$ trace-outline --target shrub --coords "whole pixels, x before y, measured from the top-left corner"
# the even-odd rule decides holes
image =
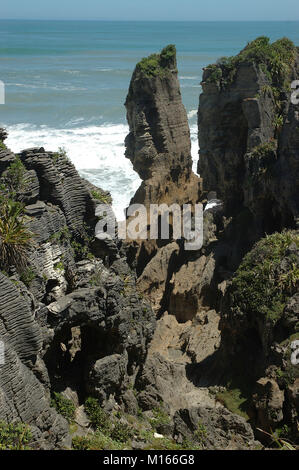
[[[288,254],[288,248],[293,242],[299,249],[299,235],[295,232],[289,231],[285,231],[281,233],[275,233],[259,241],[249,253],[244,258],[233,279],[229,291],[231,311],[233,315],[260,315],[274,323],[280,318],[288,298],[292,296],[298,288],[299,284],[299,272],[298,265],[295,258]],[[284,260],[283,267],[281,261]]]
[[[75,415],[75,406],[72,401],[66,398],[61,394],[56,392],[54,392],[51,402],[51,406],[55,408],[58,412],[60,414],[69,422],[73,422]]]
[[[86,450],[90,450],[90,449],[92,445],[92,441],[90,437],[82,436],[75,436],[72,440],[72,446],[74,450],[81,450],[85,451]]]
[[[283,126],[283,115],[276,113],[274,119],[273,123],[275,130],[276,135],[278,135],[280,132]]]
[[[148,77],[163,76],[168,72],[171,66],[175,66],[176,50],[175,45],[169,45],[162,49],[161,54],[153,54],[148,57],[144,58],[138,63],[136,67],[136,71],[140,72]]]
[[[12,162],[5,172],[2,175],[0,179],[1,187],[3,192],[6,193],[7,197],[14,199],[18,192],[24,191],[28,187],[28,182],[25,177],[26,169],[23,164],[19,157],[17,157],[14,162]]]
[[[83,223],[83,227],[78,227],[77,233],[73,237],[71,243],[76,259],[76,261],[88,258],[89,259],[93,259],[94,257],[90,250],[91,249],[91,245],[94,240],[94,231],[90,227]]]
[[[276,41],[271,44],[268,37],[262,36],[249,43],[237,56],[229,57],[225,57],[218,60],[217,64],[207,67],[213,71],[208,76],[206,82],[218,82],[223,88],[233,83],[236,74],[237,68],[241,63],[254,63],[262,68],[273,86],[286,86],[286,80],[290,71],[295,58],[295,54],[296,48],[292,41],[287,38],[283,38]],[[218,67],[219,71],[215,71]]]
[[[65,267],[62,261],[57,262],[54,266],[54,269],[60,271],[64,271],[65,269]]]
[[[258,178],[266,174],[270,175],[271,170],[277,159],[276,148],[277,150],[277,141],[274,139],[269,140],[269,141],[254,147],[248,156],[249,157],[248,162],[249,163],[250,175],[255,178]]]
[[[209,74],[206,80],[207,83],[212,83],[219,82],[222,77],[222,69],[220,66],[219,68],[217,64],[212,64],[208,66],[207,69],[209,72]]]
[[[32,268],[30,267],[26,269],[22,272],[20,276],[20,280],[29,288],[33,280],[35,279],[36,275]]]
[[[174,60],[176,56],[176,49],[175,45],[171,44],[162,49],[162,50],[160,54],[160,58],[162,65],[166,66]]]
[[[200,422],[198,422],[197,428],[194,434],[194,435],[196,439],[199,443],[204,444],[205,441],[207,437],[207,430],[205,426]]]
[[[271,155],[276,151],[277,145],[277,141],[273,139],[272,140],[254,147],[251,153],[252,157],[255,158],[263,158],[267,159],[271,158]]]
[[[98,430],[105,434],[109,434],[111,428],[110,415],[104,411],[101,407],[97,399],[89,397],[86,401],[84,406],[87,414],[93,427]]]
[[[97,430],[94,434],[90,434],[84,437],[77,436],[73,438],[73,449],[76,450],[117,450],[121,450],[125,447],[121,442],[115,441],[108,436],[98,431]]]
[[[65,226],[59,231],[54,233],[49,237],[49,241],[60,242],[66,241],[70,240],[71,235],[67,226]]]
[[[102,272],[99,268],[91,277],[88,282],[91,286],[96,286],[101,285],[103,278]]]
[[[117,422],[114,427],[110,435],[113,440],[118,441],[124,443],[128,441],[132,436],[133,435],[132,431],[128,425],[124,423],[118,422]]]
[[[26,226],[23,211],[23,207],[20,203],[7,199],[2,199],[0,202],[0,263],[4,269],[8,268],[13,264],[19,272],[25,271],[27,264],[27,255],[29,250],[33,244],[33,235]]]
[[[157,407],[153,410],[154,418],[150,420],[150,422],[151,426],[155,429],[157,429],[162,426],[167,425],[170,423],[170,419],[168,414],[166,412],[162,407]]]
[[[73,250],[75,258],[80,260],[88,258],[89,259],[93,259],[94,255],[90,252],[89,243],[90,245],[90,240],[86,238],[86,243],[80,242],[76,240],[73,239],[71,242],[71,246]]]
[[[28,444],[30,443],[31,437],[31,433],[30,429],[26,424],[22,423],[10,423],[0,422],[0,450],[29,450]]]

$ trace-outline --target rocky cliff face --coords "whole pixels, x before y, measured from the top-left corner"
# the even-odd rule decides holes
[[[182,207],[184,203],[194,205],[199,202],[201,193],[201,179],[192,172],[191,145],[187,115],[182,102],[180,88],[177,76],[176,47],[169,45],[159,53],[144,59],[137,65],[132,77],[126,102],[127,116],[130,132],[126,139],[126,155],[132,162],[135,169],[143,181],[131,202],[144,204],[148,209],[150,204],[177,204]],[[162,313],[170,309],[180,322],[193,318],[199,310],[195,307],[188,313],[189,307],[185,308],[188,301],[186,297],[182,300],[189,287],[180,285],[183,274],[179,273],[181,266],[187,262],[188,256],[179,240],[172,239],[170,235],[170,240],[150,240],[135,244],[134,260],[139,278],[138,283],[139,290],[150,299],[156,311]],[[201,260],[198,273],[204,270],[209,261],[208,257]],[[190,264],[188,270],[196,271],[194,264]],[[190,298],[195,298],[196,294],[190,294]],[[211,270],[207,275],[207,280],[211,274]],[[197,288],[200,297],[201,288]]]
[[[273,232],[296,228],[299,208],[298,191],[299,178],[298,167],[299,156],[298,135],[298,106],[291,101],[291,84],[298,76],[298,49],[286,38],[270,44],[268,39],[263,37],[251,42],[237,57],[220,59],[219,63],[210,66],[204,71],[198,116],[200,152],[199,167],[206,191],[215,190],[224,203],[225,230],[217,241],[219,247],[225,239],[231,246],[231,254],[223,252],[222,266],[217,267],[231,272],[226,283],[223,300],[219,306],[221,317],[221,341],[218,358],[233,387],[241,389],[243,396],[247,398],[247,408],[253,425],[269,432],[274,429],[285,429],[284,436],[296,440],[297,426],[294,417],[298,411],[295,397],[298,393],[298,372],[290,360],[292,341],[297,338],[297,333],[298,251],[298,232],[275,233],[271,236],[262,240],[242,259],[254,242]],[[245,362],[248,371],[245,376],[243,371]],[[284,284],[285,279],[291,279],[290,283]],[[266,435],[258,434],[259,438],[264,439]]]
[[[208,426],[206,448],[214,448],[224,430],[224,409],[205,385],[209,385],[204,374],[198,374],[198,364],[209,362],[209,357],[214,355],[220,345],[219,316],[214,308],[221,293],[221,276],[215,278],[216,268],[223,254],[224,244],[214,250],[211,243],[217,241],[217,214],[207,211],[204,217],[205,232],[203,249],[192,252],[185,251],[182,240],[147,240],[139,244],[134,256],[137,275],[137,287],[151,303],[159,318],[143,371],[136,383],[139,405],[147,412],[158,407],[161,401],[172,419],[167,429],[180,440],[188,438],[192,435],[201,419],[208,425],[208,415],[221,423],[213,436],[212,427]],[[192,172],[190,135],[186,113],[182,103],[177,75],[175,49],[168,45],[161,53],[142,60],[134,71],[126,103],[130,133],[126,140],[126,155],[132,162],[143,181],[132,200],[133,203],[152,204],[194,204],[203,201],[201,179]],[[230,434],[223,440],[223,447],[234,448],[254,445],[254,437],[246,423],[239,442],[235,442]],[[194,415],[194,424],[190,427],[189,413]],[[228,420],[238,419],[228,411]]]
[[[267,38],[261,37],[251,43],[236,57],[220,59],[218,64],[212,65],[205,69],[202,82],[203,92],[200,98],[198,120],[200,155],[198,169],[204,181],[204,189],[217,191],[219,197],[225,201],[227,214],[235,215],[246,208],[252,217],[250,224],[256,223],[257,239],[264,234],[287,227],[295,228],[298,215],[298,186],[299,178],[297,157],[298,147],[298,134],[295,130],[298,126],[298,114],[296,106],[291,101],[291,83],[298,78],[299,62],[298,51],[290,41],[283,39],[271,44]]]
[[[50,405],[50,397],[55,391],[64,394],[78,406],[90,395],[96,397],[103,406],[116,400],[121,403],[122,397],[133,384],[136,376],[144,362],[148,343],[153,333],[155,321],[151,309],[136,292],[134,276],[126,262],[125,257],[114,245],[111,255],[108,246],[102,258],[93,254],[98,252],[98,246],[94,237],[96,199],[92,197],[108,198],[100,189],[89,186],[79,175],[64,153],[46,152],[43,148],[26,150],[16,156],[2,145],[0,152],[1,219],[0,232],[0,339],[4,345],[4,364],[0,364],[0,421],[16,422],[21,421],[31,426],[33,437],[31,446],[44,449],[53,448],[71,448],[71,441],[68,422]],[[31,241],[26,248],[26,262],[18,263],[19,258],[11,255],[21,249],[24,235],[30,234]],[[7,208],[18,208],[17,219],[11,211],[6,221]],[[15,251],[9,251],[11,236],[15,237]],[[2,131],[2,142],[6,134]]]
[[[275,287],[267,285],[267,279],[262,280],[254,263],[248,268],[247,257],[235,273],[243,257],[257,240],[272,232],[296,228],[298,213],[298,147],[297,142],[298,112],[291,100],[290,84],[298,76],[298,52],[289,40],[283,39],[271,45],[266,38],[260,38],[247,46],[236,58],[226,58],[205,70],[199,109],[199,138],[200,150],[199,171],[203,181],[203,190],[198,200],[206,202],[207,192],[216,191],[223,204],[219,209],[206,211],[204,219],[204,247],[193,254],[184,251],[176,239],[161,247],[143,242],[142,262],[137,263],[138,287],[151,302],[159,318],[143,372],[137,385],[140,392],[139,401],[143,409],[151,409],[161,400],[166,404],[178,432],[184,420],[190,430],[191,403],[207,408],[216,419],[220,403],[248,416],[252,425],[267,431],[280,427],[288,430],[293,439],[296,433],[296,411],[297,377],[288,360],[292,341],[296,336],[295,318],[298,277],[295,273],[298,266],[296,236],[290,232],[264,242],[275,257],[269,262],[269,253],[255,248],[248,256],[266,269],[270,262],[275,270],[268,275]],[[144,203],[165,201],[169,204],[186,201],[181,196],[182,180],[172,178],[172,152],[166,154],[168,134],[165,130],[168,108],[160,84],[171,72],[148,69],[151,58],[141,62],[134,72],[126,105],[131,132],[127,139],[127,153],[144,182],[133,200]],[[159,111],[153,124],[146,116],[145,107],[153,107]],[[159,175],[168,175],[173,191],[159,183],[156,191]],[[260,294],[260,301],[248,309],[250,294],[255,301]],[[164,147],[157,144],[159,135],[163,135]],[[189,201],[195,201],[189,195],[193,188],[192,181],[188,191]],[[244,375],[244,362],[251,372]],[[167,99],[171,101],[174,93],[167,92]],[[170,62],[169,68],[173,69],[176,63]],[[222,424],[225,418],[220,408]],[[265,439],[265,435],[259,434],[260,439]],[[277,380],[279,373],[284,379]],[[179,170],[178,175],[187,174]]]
[[[181,239],[130,241],[94,237],[96,201],[111,203],[110,195],[81,179],[64,153],[47,152],[43,148],[25,150],[17,156],[4,146],[6,132],[0,128],[0,338],[5,348],[5,363],[0,365],[0,422],[23,422],[30,425],[33,434],[32,447],[45,449],[70,448],[69,424],[51,405],[50,397],[57,392],[70,399],[76,410],[76,448],[117,448],[129,445],[134,449],[159,448],[253,449],[261,445],[255,437],[269,444],[266,435],[257,432],[257,427],[296,442],[298,406],[298,366],[291,363],[293,341],[298,339],[298,194],[298,106],[291,102],[287,85],[298,75],[298,51],[286,38],[271,45],[266,38],[258,38],[236,57],[223,59],[205,70],[199,111],[200,179],[192,171],[189,128],[177,77],[175,48],[170,46],[140,62],[134,71],[126,103],[130,133],[126,140],[126,154],[143,181],[132,201],[146,205],[159,204],[209,203],[204,214],[204,243],[200,250],[186,251]],[[166,436],[163,441],[154,437],[154,430]],[[214,190],[222,201],[213,206]],[[93,436],[89,432],[90,425],[98,430]],[[115,441],[107,437],[108,430]]]

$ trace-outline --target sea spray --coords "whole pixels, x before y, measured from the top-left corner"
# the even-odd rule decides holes
[[[88,126],[58,129],[46,126],[38,126],[23,123],[7,127],[9,135],[6,141],[7,146],[14,152],[18,152],[26,148],[42,146],[49,151],[57,151],[59,147],[63,147],[81,175],[95,185],[111,192],[113,200],[113,208],[118,220],[124,220],[124,210],[129,204],[141,182],[130,161],[124,155],[125,150],[124,145],[125,138],[128,133],[128,126],[124,124],[105,124],[101,126]],[[190,128],[192,144],[193,170],[196,171],[198,156],[197,127],[194,123]]]

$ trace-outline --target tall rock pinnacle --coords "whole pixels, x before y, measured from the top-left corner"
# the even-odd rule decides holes
[[[187,114],[182,102],[180,88],[177,74],[176,51],[175,46],[169,45],[162,50],[160,54],[154,54],[141,60],[137,65],[132,77],[126,103],[127,115],[130,131],[126,139],[126,157],[130,159],[143,182],[133,199],[134,202],[147,204],[164,202],[181,204],[198,200],[200,179],[192,171],[191,145]]]

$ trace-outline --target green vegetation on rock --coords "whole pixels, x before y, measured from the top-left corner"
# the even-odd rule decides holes
[[[170,419],[168,413],[164,410],[162,406],[158,406],[160,407],[156,407],[153,411],[154,418],[151,419],[150,422],[153,428],[158,430],[161,426],[164,426],[169,424],[170,423]]]
[[[287,301],[298,289],[299,281],[299,273],[298,260],[297,255],[288,250],[292,244],[299,248],[299,237],[298,233],[290,231],[285,231],[281,233],[275,233],[259,241],[249,253],[245,256],[232,281],[230,288],[230,305],[231,311],[234,316],[246,315],[261,316],[275,324],[282,314]]]
[[[90,278],[88,282],[89,285],[93,287],[101,285],[101,283],[103,279],[102,271],[99,269],[97,269],[93,275]]]
[[[49,241],[52,242],[61,242],[65,241],[70,240],[71,236],[71,235],[67,226],[64,226],[61,230],[54,233],[49,237]]]
[[[216,393],[216,399],[231,412],[237,414],[241,416],[247,420],[249,419],[247,412],[247,407],[248,397],[238,388],[228,388],[224,391]]]
[[[61,147],[60,146],[57,153],[56,151],[53,155],[53,159],[54,163],[57,163],[59,159],[61,159],[65,161],[68,161],[69,159],[66,152],[65,148]]]
[[[19,272],[23,272],[27,266],[27,257],[29,249],[33,246],[33,235],[27,228],[22,204],[4,197],[0,201],[0,266],[5,269],[8,269],[13,264]]]
[[[111,196],[107,193],[102,192],[99,190],[91,190],[91,194],[93,198],[94,199],[104,204],[111,204],[112,200],[111,201]]]
[[[116,441],[124,443],[128,441],[132,438],[133,434],[132,430],[127,423],[117,422],[114,426],[112,431],[111,434],[111,438]]]
[[[255,158],[264,158],[268,160],[268,159],[272,158],[272,154],[276,151],[277,147],[277,143],[275,140],[271,140],[267,142],[259,145],[253,148],[251,152],[252,157]]]
[[[136,71],[140,72],[146,76],[149,77],[164,76],[168,72],[170,68],[173,68],[176,58],[176,49],[175,45],[169,45],[162,49],[161,54],[152,54],[148,57],[144,58],[138,63],[136,67]]]
[[[200,422],[199,422],[197,426],[197,428],[194,434],[194,435],[196,439],[200,444],[204,445],[207,437],[207,430],[205,426]]]
[[[27,267],[20,275],[20,280],[29,288],[31,285],[32,281],[36,278],[36,274],[35,273],[31,267]]]
[[[20,273],[24,272],[27,266],[27,255],[29,250],[33,244],[33,235],[28,229],[26,225],[26,218],[24,214],[24,205],[17,200],[17,194],[27,189],[28,183],[25,177],[26,169],[18,156],[3,173],[0,179],[0,265],[3,269],[7,269],[13,264]]]
[[[54,392],[53,396],[51,400],[51,406],[55,408],[59,414],[61,414],[68,422],[72,422],[75,416],[75,406],[72,401],[66,398],[60,393]]]
[[[62,261],[57,262],[54,266],[54,269],[60,271],[64,271],[65,269],[65,267]]]
[[[271,176],[271,170],[273,166],[277,160],[277,153],[276,155],[277,147],[277,141],[274,139],[269,140],[269,141],[254,147],[248,155],[249,159],[248,160],[251,178],[258,178],[262,177]]]
[[[95,429],[100,431],[104,434],[109,434],[111,430],[111,422],[109,414],[104,411],[101,407],[97,399],[90,397],[86,401],[84,407],[92,425]]]
[[[72,441],[74,451],[75,450],[86,450],[84,451],[91,450],[123,450],[124,448],[128,448],[126,444],[112,439],[111,437],[104,434],[98,431],[93,434],[89,434],[86,436],[75,436]]]
[[[213,64],[207,67],[210,72],[205,82],[219,83],[224,88],[233,83],[236,76],[237,68],[240,64],[249,63],[253,63],[261,67],[267,76],[272,86],[286,86],[286,80],[289,74],[291,67],[294,62],[296,48],[292,41],[285,37],[276,41],[271,44],[269,38],[265,36],[262,36],[249,43],[237,56],[229,57],[224,57],[218,60],[217,64]]]
[[[147,418],[141,411],[137,416],[130,415],[120,411],[107,414],[100,406],[98,400],[92,398],[88,398],[85,403],[85,409],[91,421],[93,431],[91,431],[85,436],[73,436],[73,449],[78,450],[127,450],[134,449],[134,441],[140,444],[143,450],[198,450],[202,448],[204,440],[207,434],[206,428],[199,423],[198,430],[198,436],[195,432],[194,440],[190,441],[185,440],[180,444],[169,436],[156,437],[155,431],[152,425],[152,419]],[[166,419],[163,412],[163,424]],[[159,407],[158,415],[161,416],[161,411]]]
[[[29,444],[31,439],[31,432],[29,426],[23,423],[10,423],[0,422],[0,450],[30,450]]]
[[[19,157],[17,157],[14,162],[12,162],[5,172],[4,171],[0,179],[0,187],[2,194],[11,199],[15,199],[18,192],[24,191],[28,186],[28,182],[25,177],[26,169]]]

